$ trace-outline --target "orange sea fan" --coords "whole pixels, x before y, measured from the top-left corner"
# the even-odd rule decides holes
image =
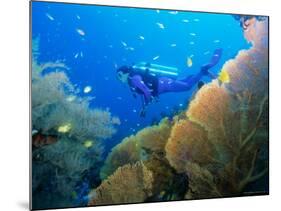
[[[225,89],[219,85],[217,81],[213,81],[213,82],[207,85],[200,89],[193,100],[190,104],[189,108],[186,113],[187,117],[192,121],[197,123],[203,127],[207,130],[220,130],[225,118],[230,111],[230,99],[229,95]]]
[[[111,152],[108,156],[102,169],[99,176],[103,179],[112,174],[117,168],[126,164],[131,163],[131,164],[144,159],[143,155],[146,150],[150,152],[161,153],[165,152],[164,148],[169,137],[170,132],[172,124],[167,118],[165,118],[157,125],[156,125],[142,129],[135,135],[131,135],[130,137],[126,137],[122,142],[113,148]]]
[[[212,147],[208,141],[207,132],[199,125],[188,120],[181,120],[175,124],[172,129],[171,134],[166,146],[166,151],[167,155],[166,156],[172,166],[180,173],[185,172],[186,170],[186,165],[187,161],[191,161],[205,164],[210,162],[211,157],[210,152]]]
[[[107,179],[103,181],[101,185],[90,193],[89,196],[90,200],[89,205],[119,204],[124,203],[133,203],[144,202],[146,198],[152,195],[152,191],[153,175],[151,171],[141,162],[136,162],[138,163],[132,165],[128,164],[124,166],[117,169],[114,174]]]

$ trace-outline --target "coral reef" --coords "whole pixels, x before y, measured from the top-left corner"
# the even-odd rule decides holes
[[[224,196],[235,196],[243,194],[249,184],[264,177],[268,174],[268,67],[268,48],[267,21],[258,21],[253,18],[245,31],[245,37],[251,41],[253,45],[249,50],[240,51],[234,59],[227,62],[222,69],[228,73],[229,77],[229,83],[220,84],[218,80],[214,80],[200,89],[191,103],[186,113],[186,118],[181,120],[174,125],[169,139],[166,146],[166,156],[172,166],[179,172],[186,172],[189,178],[189,190],[185,197],[191,199]]]
[[[109,111],[98,109],[94,109],[89,106],[90,98],[78,96],[78,91],[68,78],[66,72],[68,69],[64,64],[58,61],[54,62],[38,63],[39,49],[39,40],[34,41],[32,63],[32,156],[33,208],[39,208],[62,207],[79,205],[75,196],[79,196],[80,192],[75,191],[81,182],[90,183],[92,187],[96,187],[99,182],[96,178],[101,166],[101,155],[103,152],[102,142],[111,137],[116,131],[115,126],[121,123],[117,117],[112,117]],[[48,199],[46,205],[41,199]]]
[[[143,129],[136,134],[126,138],[119,144],[113,148],[110,154],[109,154],[101,171],[100,176],[103,179],[107,178],[110,175],[119,167],[129,163],[133,164],[134,163],[140,160],[144,160],[148,159],[149,154],[154,153],[160,153],[158,154],[164,153],[164,149],[167,140],[169,136],[172,123],[165,117],[159,124],[149,127]]]
[[[152,172],[147,169],[145,165],[141,162],[136,162],[138,163],[132,165],[130,164],[125,165],[117,169],[108,179],[104,180],[100,186],[89,194],[90,199],[89,205],[115,204],[125,203],[129,203],[144,202],[146,198],[152,195],[152,189],[153,177]]]
[[[46,185],[53,187],[48,200],[52,201],[52,194],[58,194],[64,201],[64,206],[72,205],[76,198],[72,195],[80,195],[76,190],[77,184],[87,178],[95,184],[90,186],[92,192],[86,194],[89,201],[88,205],[95,205],[129,203],[153,201],[208,198],[215,197],[246,195],[248,191],[253,192],[258,191],[267,193],[267,184],[257,189],[250,186],[255,182],[267,180],[268,171],[268,33],[268,19],[259,19],[252,17],[245,20],[244,36],[253,46],[249,49],[240,51],[235,58],[228,61],[224,64],[221,73],[225,79],[216,79],[200,88],[186,109],[170,118],[163,118],[159,124],[144,128],[135,134],[125,138],[111,150],[104,163],[102,169],[99,169],[102,140],[109,138],[115,131],[115,126],[120,124],[120,120],[116,117],[112,117],[109,112],[89,107],[90,99],[78,97],[76,88],[72,85],[67,76],[61,69],[68,69],[61,62],[38,64],[34,58],[34,72],[32,79],[32,108],[33,128],[38,132],[34,135],[33,150],[33,191],[38,191],[42,194],[48,192]],[[88,175],[93,172],[99,175],[101,180],[93,182],[94,178]],[[47,68],[55,70],[49,73],[43,71]],[[58,207],[59,202],[53,202]],[[39,55],[34,53],[35,59]]]

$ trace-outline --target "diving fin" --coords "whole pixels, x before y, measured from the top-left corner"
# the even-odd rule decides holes
[[[222,53],[222,48],[217,49],[215,50],[211,59],[210,64],[212,64],[212,66],[211,67],[217,64],[219,61],[221,57]]]
[[[208,71],[211,68],[216,65],[219,61],[221,57],[222,53],[222,48],[220,48],[215,50],[211,59],[209,63],[204,65],[201,67],[201,71],[202,71],[204,75],[208,75],[213,79],[217,78],[214,74]]]

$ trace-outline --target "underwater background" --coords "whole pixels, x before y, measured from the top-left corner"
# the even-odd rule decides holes
[[[34,209],[159,201],[236,196],[268,193],[268,44],[267,17],[262,17],[149,9],[39,2],[32,2],[32,175],[32,204]],[[178,68],[179,78],[198,73],[202,65],[208,63],[214,50],[219,48],[224,49],[219,63],[209,70],[219,78],[214,80],[206,76],[202,80],[205,85],[199,90],[197,86],[186,92],[164,94],[160,96],[159,101],[148,106],[146,117],[140,117],[141,98],[134,98],[128,86],[117,79],[116,69],[123,65],[132,65],[139,62],[153,63]],[[125,177],[128,181],[123,185]]]

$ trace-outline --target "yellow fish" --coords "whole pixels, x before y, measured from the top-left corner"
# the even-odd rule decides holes
[[[219,74],[219,78],[218,76],[219,81],[221,81],[223,83],[229,83],[230,82],[230,78],[228,72],[224,69],[223,68]]]
[[[187,60],[187,66],[190,67],[191,67],[193,63],[191,57],[188,57]]]
[[[91,140],[86,140],[83,145],[85,146],[83,147],[89,148],[93,146],[93,141]]]
[[[72,126],[70,125],[72,124],[69,123],[59,126],[57,131],[61,133],[66,133],[70,131]]]

